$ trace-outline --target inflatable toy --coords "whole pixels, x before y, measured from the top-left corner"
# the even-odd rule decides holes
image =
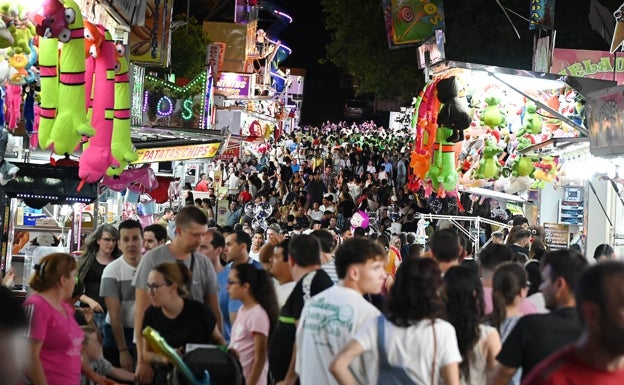
[[[85,49],[83,21],[78,5],[72,0],[65,0],[66,6],[75,12],[75,21],[69,25],[71,30],[71,40],[63,44],[59,63],[60,79],[58,91],[65,101],[57,105],[57,114],[48,141],[44,147],[53,146],[53,151],[60,155],[73,153],[83,136],[91,137],[96,133],[87,120],[85,109],[85,62],[84,53]]]
[[[89,183],[97,182],[105,175],[109,166],[116,167],[120,166],[111,151],[111,143],[113,127],[114,101],[114,74],[117,61],[115,44],[113,43],[111,34],[99,25],[96,31],[106,37],[102,45],[100,55],[95,58],[95,71],[94,92],[95,96],[93,106],[91,123],[97,133],[90,139],[80,157],[79,168],[79,177]]]
[[[115,94],[114,105],[113,132],[112,136],[111,147],[112,153],[119,164],[117,168],[108,167],[107,175],[112,176],[121,174],[128,164],[139,158],[131,140],[130,104],[131,98],[128,71],[128,64],[125,55],[125,47],[119,43],[117,46],[117,52],[119,69],[115,75],[114,82],[114,90]]]

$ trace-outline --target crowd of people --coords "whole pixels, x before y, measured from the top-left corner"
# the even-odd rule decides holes
[[[39,261],[29,285],[33,291],[20,308],[8,290],[0,290],[0,301],[6,309],[0,316],[0,358],[0,377],[16,385],[22,377],[37,385],[108,384],[115,383],[165,384],[176,383],[171,356],[142,332],[149,327],[183,358],[195,344],[228,346],[222,353],[234,358],[246,385],[285,384],[539,384],[620,384],[624,379],[624,263],[614,260],[614,250],[605,244],[597,248],[593,266],[575,249],[547,250],[539,231],[532,231],[525,217],[514,217],[510,231],[492,231],[477,256],[469,239],[441,222],[430,224],[426,244],[417,243],[418,217],[425,204],[407,189],[405,152],[393,145],[382,151],[360,142],[310,140],[291,136],[263,160],[235,161],[223,166],[230,207],[225,225],[217,225],[211,199],[190,202],[181,208],[163,211],[163,219],[143,228],[137,220],[125,220],[117,226],[103,225],[94,232],[80,260],[63,253],[50,254]],[[261,222],[246,205],[253,201],[255,205],[269,204],[268,214]],[[351,219],[358,210],[370,214],[369,226],[354,226]],[[220,191],[209,174],[201,177],[199,189]],[[338,131],[326,126],[308,133],[339,137]],[[299,155],[311,153],[311,160]]]

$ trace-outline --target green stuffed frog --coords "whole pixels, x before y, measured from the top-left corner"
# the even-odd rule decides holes
[[[543,122],[541,116],[537,112],[537,106],[532,102],[526,102],[526,110],[523,119],[523,127],[516,133],[517,138],[526,134],[540,134],[542,130],[542,124]]]
[[[500,174],[502,167],[497,157],[503,150],[491,139],[487,139],[482,152],[482,156],[479,162],[479,165],[472,179],[488,179],[497,178]]]
[[[491,128],[504,128],[506,124],[506,118],[504,113],[500,110],[499,105],[502,99],[494,94],[490,94],[485,97],[484,101],[487,105],[482,114],[481,119],[481,123]]]

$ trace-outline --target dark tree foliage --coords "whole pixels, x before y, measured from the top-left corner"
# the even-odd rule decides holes
[[[372,93],[384,97],[400,97],[403,101],[416,94],[423,81],[422,71],[417,70],[416,48],[389,49],[386,40],[381,0],[320,0],[324,8],[326,29],[330,32],[330,41],[327,47],[326,60],[350,73],[355,78],[359,93]],[[533,41],[538,32],[529,30],[528,20],[521,19],[529,16],[529,0],[500,0],[501,4],[509,10],[508,14],[520,35],[520,40],[510,22],[495,0],[445,0],[444,5],[446,20],[446,57],[451,60],[530,70],[532,58]],[[561,48],[606,50],[609,46],[590,26],[588,19],[590,0],[557,0],[555,14],[556,46]],[[621,4],[622,0],[597,0],[612,12]]]

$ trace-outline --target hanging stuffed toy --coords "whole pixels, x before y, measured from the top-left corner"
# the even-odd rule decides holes
[[[504,113],[499,107],[500,101],[501,103],[501,98],[496,90],[489,90],[485,96],[484,100],[487,105],[483,112],[481,114],[481,123],[493,129],[499,128],[503,128],[506,123],[506,118]]]
[[[39,44],[41,96],[39,106],[39,126],[37,132],[38,141],[40,148],[46,149],[49,141],[57,110],[59,96],[57,67],[58,63],[58,40],[54,38],[39,39]]]
[[[482,155],[478,166],[472,179],[496,179],[500,174],[502,167],[498,159],[498,155],[502,153],[502,149],[498,147],[495,141],[491,139],[486,139],[482,151]]]
[[[31,19],[35,26],[36,34],[44,38],[52,38],[57,39],[62,42],[68,42],[71,37],[71,31],[69,28],[69,24],[74,22],[75,16],[74,9],[70,8],[65,8],[59,0],[44,0],[39,10],[31,14]]]
[[[120,165],[116,168],[109,167],[107,171],[107,175],[112,176],[121,174],[128,164],[138,159],[138,156],[131,140],[130,104],[131,100],[128,71],[128,63],[125,57],[125,46],[118,43],[116,47],[118,64],[119,68],[115,75],[114,82],[114,90],[115,94],[114,105],[114,110],[113,129],[111,145],[112,154]]]
[[[84,145],[84,149],[79,162],[79,177],[89,183],[93,183],[100,180],[106,173],[109,166],[118,167],[119,163],[114,158],[111,151],[111,145],[114,108],[114,75],[117,62],[116,57],[116,49],[109,31],[104,31],[104,27],[98,26],[95,32],[100,33],[105,40],[101,47],[100,55],[95,58],[95,66],[94,97],[91,123],[96,131],[95,135]]]
[[[5,186],[10,180],[14,179],[16,174],[19,170],[19,168],[4,159],[4,157],[9,139],[9,133],[3,126],[0,130],[0,185]]]
[[[31,87],[27,87],[25,100],[24,105],[24,112],[23,112],[25,123],[25,129],[28,134],[32,134],[34,130],[35,112],[34,106],[35,102],[35,91]]]
[[[540,134],[542,131],[542,120],[541,116],[537,112],[537,106],[532,102],[527,102],[525,107],[525,111],[522,120],[523,126],[516,134],[517,137],[520,137],[526,134]]]
[[[463,104],[458,97],[458,91],[456,78],[453,76],[440,80],[437,84],[437,95],[440,103],[444,104],[438,115],[437,123],[436,140],[434,146],[433,161],[427,176],[431,184],[430,188],[425,189],[427,193],[431,194],[431,189],[435,190],[438,197],[445,197],[447,193],[452,195],[456,195],[459,176],[456,170],[455,159],[455,149],[454,144],[463,140],[463,130],[468,128],[471,122],[471,118],[467,108]]]
[[[96,59],[100,56],[101,46],[104,40],[104,36],[98,31],[97,26],[85,20],[84,22],[85,40],[85,55],[86,59],[85,66],[85,89],[86,93],[85,98],[86,111],[88,120],[91,121],[94,94],[93,83]]]
[[[424,180],[426,174],[430,167],[433,145],[437,127],[437,119],[440,103],[436,95],[437,80],[426,85],[415,102],[414,111],[414,115],[411,125],[416,131],[415,145],[411,154],[410,165],[416,180],[411,183],[417,182],[411,189],[417,189],[420,185],[420,181]]]
[[[8,128],[12,131],[16,129],[21,118],[22,86],[12,84],[8,84],[6,90],[6,110],[8,117]]]
[[[76,19],[69,26],[71,30],[71,40],[63,45],[59,61],[60,81],[58,91],[63,98],[63,103],[58,104],[56,117],[48,141],[44,147],[53,146],[53,151],[58,155],[70,154],[74,151],[84,136],[90,137],[94,135],[95,131],[87,121],[85,109],[85,60],[84,55],[85,49],[83,20],[78,6],[74,0],[65,0],[66,7],[73,10]]]

